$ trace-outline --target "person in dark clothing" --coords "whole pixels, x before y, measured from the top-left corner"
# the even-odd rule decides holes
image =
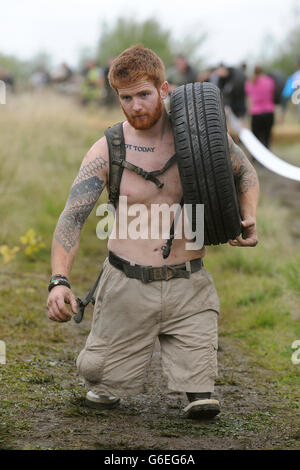
[[[0,80],[5,83],[6,86],[9,87],[10,91],[14,92],[15,82],[13,75],[9,73],[6,69],[2,68],[0,68]]]
[[[222,92],[224,101],[224,105],[229,106],[234,114],[239,118],[244,118],[246,114],[246,99],[245,88],[246,76],[242,68],[226,67],[225,68],[222,64],[218,69],[214,71],[214,80]]]
[[[250,103],[251,127],[253,133],[268,149],[270,145],[271,133],[274,122],[275,103],[274,102],[275,84],[274,80],[269,76],[264,74],[263,69],[259,66],[255,66],[254,75],[252,79],[246,81],[245,88],[246,93],[249,97]]]
[[[166,72],[166,76],[169,83],[169,91],[170,93],[177,87],[189,83],[193,83],[197,81],[198,74],[194,68],[187,62],[186,58],[182,55],[178,55],[175,60],[174,65],[168,68]]]
[[[108,106],[118,106],[119,104],[117,97],[117,95],[110,85],[109,80],[109,71],[112,63],[114,59],[114,57],[112,57],[108,59],[107,65],[104,69],[104,86],[105,92],[104,101],[104,105]]]

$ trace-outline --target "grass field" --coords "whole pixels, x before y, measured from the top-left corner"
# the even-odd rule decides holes
[[[0,151],[0,215],[1,219],[0,246],[20,247],[13,260],[4,265],[4,256],[0,257],[0,340],[6,341],[7,365],[0,365],[0,395],[1,403],[0,448],[25,449],[125,449],[270,448],[275,449],[300,448],[300,407],[299,402],[300,364],[292,364],[292,343],[300,338],[300,243],[299,184],[285,181],[260,168],[261,195],[258,215],[259,245],[255,248],[211,247],[207,249],[206,268],[213,274],[221,302],[221,311],[219,324],[220,344],[219,354],[220,368],[216,394],[224,401],[222,415],[212,424],[186,423],[173,411],[167,412],[163,406],[138,398],[136,402],[126,402],[119,412],[108,413],[86,410],[82,405],[85,392],[75,366],[75,360],[84,343],[89,330],[92,312],[89,307],[84,322],[78,326],[72,322],[61,325],[51,323],[46,317],[47,285],[50,273],[50,250],[53,231],[83,157],[91,145],[102,136],[105,127],[123,118],[118,110],[112,112],[82,109],[68,99],[59,96],[42,94],[33,96],[25,95],[13,99],[5,106],[0,107],[1,146]],[[83,230],[80,247],[71,280],[76,295],[84,295],[93,282],[106,253],[106,244],[97,239],[95,231],[98,220],[94,209]],[[300,167],[300,144],[275,144],[273,151]],[[45,247],[26,255],[20,239],[29,229],[33,228]],[[151,384],[151,377],[156,374],[155,367],[150,375],[150,396],[164,397],[163,383]]]

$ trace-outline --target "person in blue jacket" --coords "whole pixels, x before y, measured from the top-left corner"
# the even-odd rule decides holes
[[[297,62],[297,71],[295,72],[290,76],[288,78],[283,89],[282,94],[283,97],[286,102],[291,98],[293,94],[300,86],[300,57],[299,55]],[[298,115],[300,121],[300,101],[298,104]]]

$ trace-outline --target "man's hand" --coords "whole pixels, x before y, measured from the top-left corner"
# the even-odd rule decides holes
[[[242,236],[238,236],[235,240],[229,240],[229,244],[232,246],[240,246],[253,247],[257,245],[258,241],[256,229],[256,223],[254,218],[253,217],[249,217],[243,221],[242,222]]]
[[[71,320],[72,315],[66,306],[66,304],[70,304],[73,314],[77,313],[78,309],[76,298],[72,292],[68,287],[64,286],[56,286],[50,291],[47,302],[48,319],[59,322],[66,322]]]

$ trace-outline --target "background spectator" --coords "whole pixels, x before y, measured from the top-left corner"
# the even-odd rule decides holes
[[[108,75],[109,73],[110,67],[114,59],[114,57],[108,58],[107,65],[104,69],[104,88],[105,90],[104,97],[103,101],[105,106],[119,106],[119,103],[116,92],[113,90],[109,83]]]
[[[104,87],[104,72],[101,67],[97,66],[96,61],[90,60],[87,64],[86,68],[84,72],[84,79],[81,92],[82,94],[81,100],[82,104],[87,104],[91,102],[100,102],[101,94]]]
[[[300,87],[300,57],[298,57],[297,64],[297,70],[290,76],[288,78],[285,84],[284,88],[282,92],[282,97],[286,104],[289,99],[290,99],[295,90],[299,87]],[[298,118],[300,121],[300,102],[298,105]]]
[[[29,81],[30,85],[32,86],[34,90],[39,90],[43,88],[51,83],[51,77],[49,71],[43,66],[41,66],[30,76]]]
[[[59,83],[67,82],[68,81],[72,78],[73,74],[73,72],[69,65],[65,62],[61,64],[56,74],[52,76],[52,82]]]
[[[221,89],[223,96],[224,104],[230,107],[235,115],[239,118],[244,118],[246,114],[246,99],[245,88],[246,76],[244,71],[242,68],[226,67],[222,65],[212,73],[211,81],[217,85]]]
[[[175,59],[175,63],[167,69],[166,74],[166,78],[169,83],[169,91],[170,93],[177,87],[184,84],[191,83],[197,81],[197,77],[198,75],[195,69],[190,65],[188,63],[186,59],[183,55],[178,55]]]
[[[259,66],[256,66],[254,70],[254,75],[252,79],[246,81],[245,88],[246,93],[249,97],[250,103],[251,127],[253,133],[268,149],[270,145],[271,133],[274,122],[274,117],[275,105],[274,101],[275,83],[273,79],[263,73],[263,69]]]
[[[8,72],[5,68],[1,68],[0,66],[0,80],[4,82],[9,89],[13,92],[14,91],[15,81],[13,75]]]

